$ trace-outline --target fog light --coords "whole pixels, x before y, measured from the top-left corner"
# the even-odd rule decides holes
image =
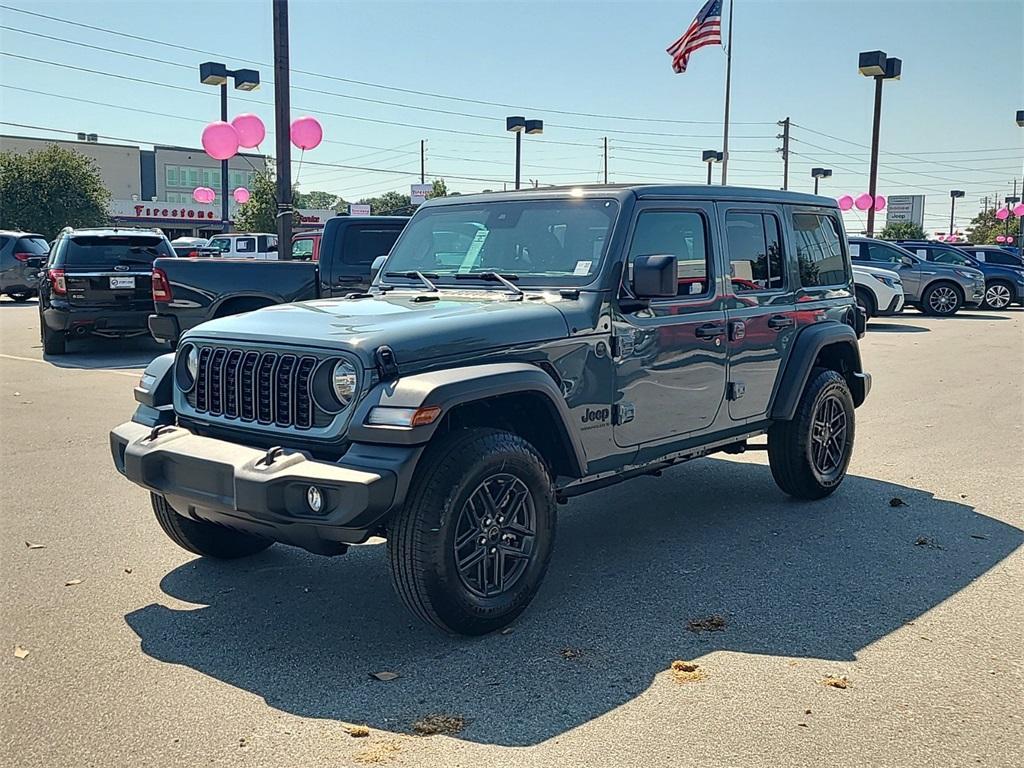
[[[310,486],[307,490],[307,503],[313,513],[320,513],[323,505],[323,498],[320,490],[315,486]]]

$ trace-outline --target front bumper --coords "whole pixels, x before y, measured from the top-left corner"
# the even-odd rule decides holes
[[[901,293],[894,296],[888,305],[884,308],[879,309],[877,313],[878,316],[889,316],[901,313],[904,307],[905,299],[904,294]]]
[[[356,453],[349,462],[349,453],[338,462],[316,461],[299,452],[281,454],[268,465],[266,451],[197,435],[179,426],[163,426],[159,432],[137,422],[127,422],[110,431],[110,446],[115,466],[125,477],[150,491],[162,495],[179,515],[214,522],[324,554],[337,554],[339,543],[359,543],[373,534],[392,507],[402,499],[421,448],[383,447],[370,456]],[[309,486],[316,486],[324,502],[318,514],[313,512],[306,501]]]

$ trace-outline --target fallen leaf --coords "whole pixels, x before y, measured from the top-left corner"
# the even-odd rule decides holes
[[[812,710],[810,709],[805,709],[805,710],[804,714],[808,714],[806,715],[812,714]]]
[[[505,627],[507,628],[502,629],[500,633],[502,635],[507,635],[512,633],[514,628],[510,627]]]
[[[464,718],[457,716],[439,713],[425,715],[413,723],[412,730],[420,736],[443,735],[452,735],[458,733],[465,727],[466,723]]]
[[[941,550],[945,548],[938,544],[932,539],[924,536],[920,536],[914,542],[915,546],[918,546]]]
[[[965,494],[961,493],[960,496],[961,499],[965,499],[967,498],[967,494]]]
[[[47,546],[43,544],[26,541],[25,544],[28,549],[32,550],[37,549],[41,549]]]
[[[826,676],[822,682],[825,686],[832,687],[839,689],[846,689],[850,686],[850,682],[846,677]]]
[[[683,683],[698,682],[704,680],[707,676],[706,672],[700,668],[698,664],[681,660],[676,660],[671,663],[670,668],[674,680],[679,683]]]
[[[970,534],[970,537],[975,539],[986,540],[988,539],[988,537],[984,535],[978,534]]]
[[[920,639],[930,642],[932,642],[932,641],[929,637],[925,636],[920,636]]]
[[[18,391],[15,391],[12,395],[16,397],[21,395],[22,394]]]
[[[805,728],[809,727],[807,723],[803,722],[800,722],[796,724],[800,727],[804,727]]]
[[[29,650],[17,644],[14,648],[14,656],[19,659],[24,659],[30,654]]]
[[[370,676],[380,681],[391,681],[396,679],[401,676],[397,673],[386,671],[380,671],[382,672],[370,673]]]
[[[693,619],[688,622],[687,627],[689,631],[697,633],[706,631],[710,632],[715,631],[723,631],[727,625],[725,618],[719,614],[713,614],[707,617],[699,619]]]
[[[125,567],[124,569],[124,573],[129,574],[131,574],[133,569],[130,567]]]
[[[584,653],[583,649],[572,647],[564,647],[559,651],[559,655],[564,659],[572,661],[576,661],[583,657]]]
[[[889,506],[894,508],[910,506],[899,497],[892,497],[889,501]]]
[[[83,580],[80,578],[75,578],[65,582],[65,586],[73,586],[81,584]]]
[[[358,738],[368,737],[370,733],[369,728],[365,725],[349,725],[344,727],[351,737]]]

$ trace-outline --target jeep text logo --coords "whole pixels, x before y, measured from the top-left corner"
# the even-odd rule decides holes
[[[584,424],[596,422],[606,422],[610,415],[610,408],[603,408],[601,409],[587,409],[581,419]]]

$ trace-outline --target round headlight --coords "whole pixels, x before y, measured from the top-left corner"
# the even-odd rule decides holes
[[[194,381],[197,375],[198,370],[199,356],[198,348],[195,346],[190,346],[187,352],[186,361],[186,368],[191,381]]]
[[[332,377],[332,381],[334,393],[342,407],[347,407],[354,396],[357,384],[357,375],[354,366],[346,360],[341,360],[335,365]]]

